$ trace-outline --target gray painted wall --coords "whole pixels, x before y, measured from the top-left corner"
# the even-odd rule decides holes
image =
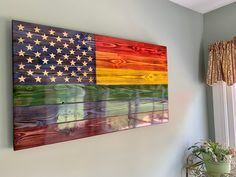
[[[205,63],[207,67],[208,55],[208,45],[219,40],[231,40],[235,35],[236,37],[236,21],[235,23],[236,15],[236,2],[231,4],[213,11],[209,13],[204,14],[204,53]],[[209,137],[214,140],[214,127],[213,112],[212,91],[211,87],[207,87],[207,96],[208,114],[209,124],[208,122],[209,128]]]
[[[186,149],[194,142],[208,137],[207,127],[205,86],[202,82],[202,76],[199,71],[203,63],[201,47],[203,32],[203,15],[199,14],[176,5],[166,0],[69,0],[65,1],[47,0],[34,1],[30,0],[0,0],[0,82],[1,86],[0,103],[0,176],[5,177],[180,177],[185,160]],[[166,124],[110,134],[26,150],[13,152],[12,145],[12,116],[11,43],[11,19],[22,20],[32,22],[107,35],[134,40],[160,44],[168,46],[169,78],[169,96],[170,122]]]

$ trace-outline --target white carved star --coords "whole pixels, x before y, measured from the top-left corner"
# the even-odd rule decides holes
[[[44,76],[48,76],[48,72],[46,70],[43,72]]]
[[[51,41],[49,44],[51,44],[49,45],[54,47],[55,46],[55,42]]]
[[[82,78],[80,77],[78,77],[77,80],[78,82],[82,82]]]
[[[50,61],[46,58],[45,58],[41,61],[43,61],[43,64],[48,64],[48,61]]]
[[[89,34],[88,39],[90,42],[92,39],[92,38]]]
[[[19,31],[23,31],[24,30],[24,26],[21,24],[20,24],[17,26]]]
[[[27,38],[32,38],[33,34],[31,32],[27,32],[27,34],[26,32]]]
[[[27,50],[32,50],[33,46],[29,44],[26,46]]]
[[[55,82],[56,80],[56,78],[54,76],[50,78],[51,83],[52,82]]]
[[[35,41],[34,39],[35,45],[40,45],[41,41],[37,39]]]
[[[56,42],[61,42],[62,38],[59,36],[57,36],[56,40],[58,41]]]
[[[72,38],[70,38],[69,41],[71,44],[74,44],[74,39]]]
[[[21,49],[18,53],[19,56],[24,56],[25,54],[26,53],[22,50]]]
[[[71,78],[66,77],[64,78],[65,82],[69,82],[69,79]]]
[[[63,59],[68,60],[69,58],[70,57],[66,54],[62,56],[65,58]]]
[[[43,40],[47,40],[48,38],[49,37],[45,34],[44,34],[41,36]]]
[[[79,55],[76,57],[79,62],[81,59],[81,57]]]
[[[92,51],[92,47],[90,45],[88,48],[88,51]]]
[[[56,67],[53,65],[51,65],[50,68],[51,70],[55,70]]]
[[[19,80],[19,82],[25,82],[25,79],[27,79],[23,76],[22,76],[18,78]]]
[[[40,57],[41,55],[41,53],[37,51],[35,54],[34,52],[35,56],[36,57]]]
[[[55,54],[51,53],[50,56],[50,58],[54,59],[55,58]]]
[[[72,48],[72,50],[70,50],[70,54],[72,55],[76,53],[75,52]]]
[[[63,46],[64,48],[68,48],[69,45],[66,43],[64,43]]]
[[[70,75],[75,77],[76,75],[77,74],[73,71],[70,73],[72,74]]]
[[[57,53],[61,53],[62,51],[62,49],[58,48],[57,49]]]
[[[93,78],[91,76],[89,79],[89,82],[93,82]]]
[[[88,63],[85,61],[83,62],[83,66],[87,66]]]
[[[83,45],[86,45],[86,41],[84,39],[82,42]]]
[[[67,32],[63,32],[63,35],[64,37],[68,37],[68,33]]]
[[[94,59],[90,56],[88,58],[89,63],[90,62]]]
[[[51,35],[55,35],[55,31],[51,29],[50,31],[49,29],[49,34]]]
[[[88,54],[86,53],[88,52],[84,51],[82,52],[83,56],[86,56]]]
[[[25,65],[22,63],[19,64],[19,69],[24,69]]]
[[[24,40],[21,36],[19,39],[18,37],[18,43],[24,43],[25,38]]]
[[[42,69],[41,68],[41,65],[37,65],[39,64],[35,65],[35,69],[38,70]]]
[[[60,58],[58,61],[57,59],[57,64],[60,65],[62,65],[62,61],[63,62]]]
[[[28,70],[27,73],[27,75],[32,76],[34,72],[32,70]]]
[[[72,66],[75,66],[76,62],[72,60],[70,63]]]
[[[35,27],[34,30],[36,33],[39,33],[41,29],[39,27]]]
[[[42,77],[41,79],[39,76],[35,78],[36,82],[41,82]]]
[[[88,70],[90,71],[88,72],[90,72],[94,71],[93,70],[92,66],[91,68],[90,66]]]
[[[67,71],[69,70],[69,67],[68,66],[64,66],[64,70]]]
[[[87,77],[88,73],[87,72],[83,72],[83,76],[86,77]]]
[[[45,46],[43,46],[42,50],[44,51],[42,52],[47,52],[48,50],[49,49]]]
[[[59,71],[57,72],[57,76],[62,76],[63,74],[63,72]]]
[[[79,46],[78,44],[76,47],[77,50],[80,50],[81,48],[80,44]]]
[[[30,57],[28,57],[27,60],[28,63],[32,63],[34,59]]]
[[[78,34],[76,34],[76,38],[79,39],[80,39],[80,35]]]

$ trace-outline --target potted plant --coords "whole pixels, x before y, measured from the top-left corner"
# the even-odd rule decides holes
[[[196,143],[187,150],[192,150],[192,154],[203,160],[207,173],[213,177],[219,177],[223,174],[230,173],[231,169],[231,163],[232,157],[234,157],[236,153],[235,149],[228,147],[226,147],[216,142],[208,141],[203,141],[205,142],[200,142]]]

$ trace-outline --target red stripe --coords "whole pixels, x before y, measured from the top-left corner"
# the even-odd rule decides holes
[[[154,113],[152,112],[146,113],[140,113],[136,115],[134,113],[133,116],[141,117],[139,116],[142,115],[141,118],[135,119],[129,118],[126,116],[121,116],[106,118],[87,119],[82,121],[61,123],[62,124],[53,124],[45,126],[35,127],[18,128],[14,128],[14,149],[18,150],[40,146],[50,144],[72,140],[93,136],[108,133],[140,127],[168,122],[168,118],[163,116],[163,112],[162,111]],[[165,111],[167,114],[168,112],[166,109]]]
[[[96,51],[106,52],[122,54],[129,55],[133,55],[147,57],[154,57],[158,59],[162,59],[167,60],[167,48],[164,46],[157,45],[140,42],[133,41],[122,39],[104,36],[99,35],[95,35],[96,47]]]

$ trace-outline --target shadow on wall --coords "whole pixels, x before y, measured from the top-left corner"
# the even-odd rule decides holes
[[[201,43],[199,53],[199,69],[198,78],[201,83],[205,83],[205,66],[204,55],[203,40],[201,40]]]
[[[1,93],[0,97],[1,107],[1,112],[2,120],[0,124],[0,131],[2,136],[0,145],[4,148],[12,148],[13,146],[13,105],[12,101],[13,96],[12,75],[12,49],[11,20],[13,19],[2,17],[0,17],[0,26],[3,27],[1,32],[3,39],[3,44],[1,48],[1,54],[0,52],[2,66],[0,66],[1,70],[0,72],[1,74]]]
[[[199,81],[206,85],[206,106],[207,106],[206,110],[208,111],[207,116],[208,114],[208,132],[209,136],[208,138],[214,141],[215,140],[214,127],[213,107],[213,105],[208,103],[210,103],[213,102],[208,100],[213,100],[212,93],[212,88],[208,86],[207,86],[206,82],[207,72],[208,60],[208,56],[203,53],[207,51],[208,54],[208,49],[205,49],[204,51],[204,47],[203,40],[202,39],[199,55]]]

